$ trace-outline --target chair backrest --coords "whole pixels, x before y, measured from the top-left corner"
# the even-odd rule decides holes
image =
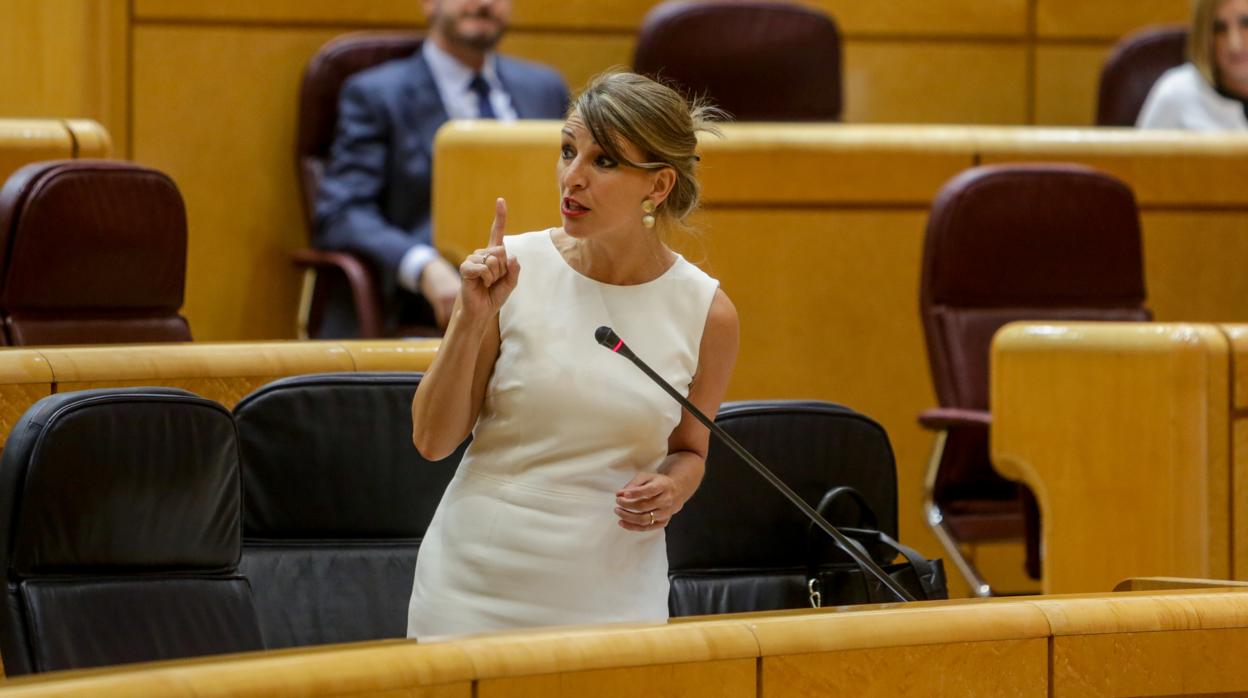
[[[934,201],[927,225],[920,286],[920,310],[935,389],[941,406],[984,410],[988,408],[988,366],[991,338],[1000,327],[1014,320],[1148,320],[1139,218],[1132,190],[1114,177],[1083,166],[1060,164],[1020,164],[970,168],[945,184]]]
[[[186,267],[187,235],[186,214],[181,195],[171,178],[159,171],[127,162],[95,160],[66,160],[34,163],[17,170],[0,189],[0,305],[11,345],[92,344],[126,342],[144,343],[191,340],[188,323],[178,312],[183,302]]]
[[[241,549],[240,475],[237,435],[229,412],[216,403],[181,390],[162,388],[125,388],[63,393],[43,398],[26,411],[10,435],[0,461],[0,552],[6,577],[5,602],[0,609],[0,650],[7,675],[264,649],[247,581],[236,573]]]
[[[337,128],[339,95],[344,82],[355,73],[391,60],[412,55],[420,46],[422,35],[408,32],[359,32],[337,37],[320,48],[306,67],[300,88],[296,145],[296,163],[307,229],[311,232],[317,194]]]
[[[703,484],[666,529],[671,586],[670,606],[674,615],[684,615],[800,607],[807,603],[803,575],[808,556],[807,541],[808,519],[727,447],[712,437]],[[848,485],[861,492],[875,514],[881,531],[897,537],[897,487],[894,457],[886,432],[875,421],[846,407],[817,401],[746,401],[723,404],[715,421],[813,507],[833,487]],[[853,525],[858,521],[832,520],[832,524]]]
[[[235,408],[244,461],[244,548],[242,569],[252,583],[267,646],[282,647],[403,637],[417,550],[464,449],[436,464],[423,459],[412,445],[411,400],[421,376],[416,373],[351,373],[302,376],[276,381],[245,397]]]
[[[640,29],[634,56],[635,71],[675,83],[693,95],[703,95],[741,121],[840,121],[842,111],[840,32],[832,18],[818,10],[782,2],[717,0],[708,2],[679,0],[661,3],[648,13]]]
[[[1164,72],[1185,62],[1188,31],[1185,26],[1146,27],[1121,39],[1103,66],[1100,78],[1097,108],[1097,126],[1133,126],[1153,85]]]

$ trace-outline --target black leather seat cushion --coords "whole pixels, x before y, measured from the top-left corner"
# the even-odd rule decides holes
[[[30,627],[35,629],[32,645],[35,665],[39,672],[216,654],[264,648],[247,580],[237,575],[223,576],[164,578],[134,577],[87,580],[34,580],[21,583],[20,591]]]

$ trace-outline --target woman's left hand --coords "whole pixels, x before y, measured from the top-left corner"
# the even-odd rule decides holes
[[[627,485],[617,492],[615,513],[619,518],[619,525],[627,530],[641,532],[664,528],[683,505],[678,493],[676,482],[670,477],[663,474],[646,472],[637,474]]]

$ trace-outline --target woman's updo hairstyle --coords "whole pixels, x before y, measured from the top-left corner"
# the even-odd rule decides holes
[[[655,211],[654,216],[682,222],[696,209],[701,193],[696,174],[698,132],[720,133],[713,123],[724,119],[723,112],[699,100],[689,102],[672,88],[638,74],[626,72],[608,72],[594,78],[572,103],[568,115],[576,114],[608,157],[625,166],[653,170],[671,166],[677,177],[668,198]],[[633,143],[643,154],[645,162],[634,162],[622,154],[622,142]]]

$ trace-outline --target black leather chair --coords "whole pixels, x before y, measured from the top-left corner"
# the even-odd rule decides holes
[[[229,412],[216,403],[177,389],[129,388],[82,391],[47,396],[30,407],[11,431],[0,464],[0,542],[6,579],[5,602],[0,610],[0,648],[6,675],[264,649],[248,582],[236,572],[241,549],[240,482],[237,436]]]
[[[657,4],[643,20],[634,54],[634,70],[676,84],[692,95],[703,95],[740,121],[840,121],[842,112],[841,37],[834,19],[819,10],[791,3],[760,0],[731,0],[693,1],[678,0]]]
[[[424,460],[412,445],[411,400],[421,377],[418,373],[352,373],[302,376],[275,381],[246,397],[235,408],[244,460],[244,548],[242,569],[253,585],[265,640],[271,648],[404,637],[417,549],[464,449],[435,464]]]
[[[1061,164],[1015,164],[971,168],[947,182],[934,200],[926,229],[919,302],[932,376],[939,405],[919,415],[919,424],[937,433],[926,478],[924,507],[927,522],[976,595],[991,596],[993,589],[961,547],[991,541],[1023,540],[1027,546],[1027,573],[1038,579],[1040,571],[1039,512],[1031,491],[996,474],[989,459],[989,359],[992,337],[1003,325],[1016,320],[1069,320],[1146,321],[1152,317],[1145,305],[1145,286],[1139,218],[1132,190],[1119,179],[1085,166]]]
[[[666,529],[671,586],[669,609],[674,616],[809,607],[805,581],[808,519],[725,446],[712,437],[704,480],[698,491]],[[897,538],[897,499],[895,461],[887,435],[877,422],[848,408],[824,402],[784,401],[748,401],[723,404],[715,421],[774,472],[812,507],[832,488],[846,484],[860,491],[877,517],[880,531]],[[856,512],[833,512],[827,518],[837,526],[857,523],[837,516]]]

